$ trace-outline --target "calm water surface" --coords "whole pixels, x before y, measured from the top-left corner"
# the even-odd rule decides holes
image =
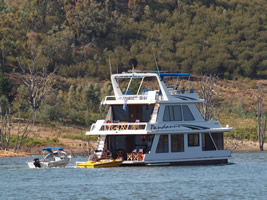
[[[115,199],[201,199],[205,200],[210,199],[243,199],[267,199],[267,152],[262,153],[233,153],[228,165],[204,166],[189,166],[167,167],[128,167],[93,169],[78,169],[73,167],[76,161],[86,161],[88,157],[76,157],[72,159],[67,168],[59,169],[29,169],[25,161],[30,161],[35,157],[17,158],[0,158],[0,200],[11,199],[68,199],[102,199],[102,200]]]

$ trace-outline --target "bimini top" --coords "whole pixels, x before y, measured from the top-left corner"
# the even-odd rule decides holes
[[[174,77],[190,77],[190,74],[188,73],[159,73],[160,79],[163,80],[165,76]]]
[[[46,151],[45,150],[49,152],[50,153],[52,153],[52,150],[55,149],[60,151],[64,151],[62,147],[47,147],[42,149],[44,150],[42,151]]]

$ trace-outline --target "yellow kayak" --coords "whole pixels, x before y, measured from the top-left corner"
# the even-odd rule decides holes
[[[113,167],[117,167],[121,165],[122,161],[122,159],[118,159],[114,160],[110,159],[101,159],[103,160],[95,161],[90,161],[82,163],[77,164],[76,167],[79,168],[102,168]]]

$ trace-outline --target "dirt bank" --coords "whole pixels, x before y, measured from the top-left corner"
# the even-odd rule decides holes
[[[259,143],[254,141],[244,140],[229,139],[225,138],[225,149],[229,149],[233,151],[234,152],[252,152],[259,151]]]
[[[29,154],[28,154],[24,152],[14,153],[16,152],[10,151],[0,150],[0,157],[26,157],[31,155]]]

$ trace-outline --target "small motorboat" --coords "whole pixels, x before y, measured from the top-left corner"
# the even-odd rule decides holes
[[[76,162],[76,168],[102,168],[117,167],[121,165],[123,160],[121,159],[100,159],[102,160],[94,161],[80,162]]]
[[[60,167],[64,167],[69,163],[71,156],[67,155],[66,151],[65,153],[62,147],[47,147],[42,149],[44,150],[42,151],[46,151],[49,153],[42,159],[36,158],[31,162],[27,162],[30,169],[31,168],[45,168]]]

